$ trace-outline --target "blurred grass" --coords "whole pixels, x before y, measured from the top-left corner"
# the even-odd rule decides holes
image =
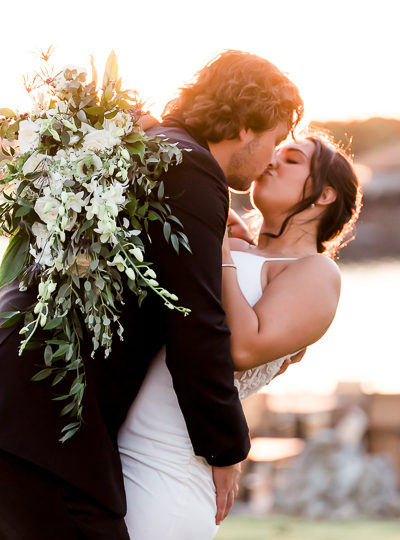
[[[373,521],[365,520],[336,522],[326,521],[312,521],[282,516],[274,516],[266,518],[234,516],[228,517],[221,526],[215,540],[400,540],[400,520],[389,520]]]

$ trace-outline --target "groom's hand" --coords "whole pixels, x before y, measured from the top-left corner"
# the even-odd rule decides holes
[[[225,518],[228,514],[238,493],[239,487],[239,479],[241,468],[241,464],[239,463],[231,466],[221,467],[212,466],[213,474],[213,479],[216,490],[216,501],[217,505],[216,524],[219,525]]]

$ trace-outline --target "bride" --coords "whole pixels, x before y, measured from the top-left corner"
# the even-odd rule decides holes
[[[235,383],[242,399],[254,393],[287,367],[295,353],[315,342],[326,332],[335,315],[340,293],[340,272],[332,257],[342,244],[358,216],[361,204],[360,188],[351,164],[341,151],[318,135],[279,146],[265,173],[253,183],[251,195],[256,210],[251,225],[258,223],[255,245],[226,235],[223,246],[223,303],[228,324],[231,330],[231,350],[236,370]],[[212,469],[203,458],[195,455],[165,361],[165,353],[162,349],[154,359],[139,393],[119,433],[119,449],[122,463],[128,508],[126,521],[132,540],[212,540],[222,516],[216,516],[216,499]],[[234,216],[232,228],[241,227],[240,221]]]

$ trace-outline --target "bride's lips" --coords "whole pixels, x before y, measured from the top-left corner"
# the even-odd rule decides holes
[[[267,170],[266,170],[254,181],[258,182],[262,181],[266,177],[272,176],[271,172],[270,172]]]

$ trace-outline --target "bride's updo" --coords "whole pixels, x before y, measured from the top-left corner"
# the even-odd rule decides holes
[[[358,218],[362,205],[362,191],[355,171],[352,165],[351,158],[345,151],[336,144],[324,133],[313,133],[304,138],[313,142],[315,147],[310,164],[310,173],[304,184],[302,200],[293,207],[283,222],[279,234],[263,233],[271,237],[279,237],[285,230],[291,219],[317,201],[325,186],[330,186],[336,191],[336,199],[324,211],[320,216],[317,231],[316,245],[318,253],[323,253],[333,258],[337,252],[351,240],[351,233]],[[255,235],[259,236],[262,219],[257,210],[250,219],[249,225]]]

